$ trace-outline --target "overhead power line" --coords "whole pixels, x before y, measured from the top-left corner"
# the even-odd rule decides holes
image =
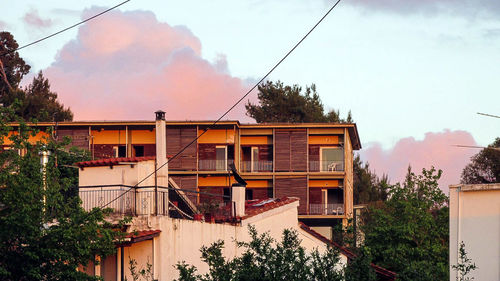
[[[477,114],[490,117],[496,118],[500,118],[500,116],[493,115],[484,113],[477,112]]]
[[[257,82],[233,105],[223,114],[215,121],[205,129],[203,131],[200,135],[194,138],[190,143],[185,146],[178,152],[169,159],[163,164],[155,169],[154,171],[138,182],[135,186],[139,186],[143,182],[153,175],[160,169],[166,165],[172,160],[176,158],[201,137],[210,129],[211,129],[221,120],[243,100],[259,85],[290,55],[314,30],[330,13],[340,2],[342,0],[337,0],[333,6],[326,12],[306,34],[284,55],[263,77]],[[101,207],[103,208],[107,206],[117,200],[131,190],[131,189],[128,190],[106,204]]]
[[[20,50],[38,43],[55,36],[82,24],[85,23],[102,15],[123,5],[132,0],[126,0],[116,5],[97,14],[93,16],[83,20],[75,24],[61,30],[50,35],[49,35],[37,40],[30,43],[17,48],[18,49],[8,51],[1,54],[0,56],[4,56],[6,55]]]
[[[500,151],[500,148],[494,147],[487,147],[479,146],[463,145],[452,145],[452,146],[464,148],[468,148],[483,149],[489,149],[496,150]]]

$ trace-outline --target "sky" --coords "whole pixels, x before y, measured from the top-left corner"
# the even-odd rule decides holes
[[[344,117],[350,109],[357,125],[363,147],[358,153],[379,174],[388,174],[392,182],[402,180],[409,164],[417,172],[432,165],[445,171],[439,185],[447,192],[447,185],[459,182],[461,170],[478,150],[458,148],[453,144],[487,146],[497,137],[500,119],[481,116],[477,112],[500,115],[500,85],[497,80],[500,69],[500,2],[496,0],[379,0],[342,0],[329,16],[270,76],[270,80],[305,86],[314,83],[326,108],[338,110]],[[33,68],[22,84],[27,85],[37,71],[43,71],[60,100],[75,113],[75,120],[152,119],[152,112],[163,108],[170,120],[216,119],[234,103],[280,59],[334,3],[326,0],[170,1],[144,1],[132,0],[116,10],[53,38],[19,51],[21,55]],[[9,4],[9,11],[0,18],[0,30],[10,31],[21,46],[80,21],[118,3],[114,1],[52,1],[16,1]],[[243,102],[224,118],[253,122],[245,113]],[[257,100],[255,91],[244,102]]]

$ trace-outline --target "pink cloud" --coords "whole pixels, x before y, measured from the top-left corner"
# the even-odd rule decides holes
[[[37,28],[39,29],[51,27],[53,23],[51,19],[42,19],[39,15],[37,10],[33,9],[32,8],[29,12],[24,15],[23,20],[28,26]]]
[[[433,166],[437,169],[443,170],[443,174],[439,182],[440,188],[447,192],[449,184],[456,184],[460,182],[460,176],[462,171],[466,164],[470,162],[470,157],[478,152],[477,150],[456,147],[452,145],[477,145],[471,134],[465,131],[455,131],[445,130],[442,132],[432,132],[426,133],[423,140],[416,140],[412,137],[402,139],[397,142],[392,149],[385,150],[377,143],[370,145],[366,148],[360,151],[360,155],[363,160],[369,162],[371,168],[375,170],[378,175],[387,174],[393,183],[403,181],[409,164],[414,172],[420,173],[423,167],[427,169]]]
[[[76,39],[66,44],[59,52],[54,63],[44,71],[61,101],[72,109],[76,120],[152,119],[154,110],[162,109],[167,112],[167,118],[171,120],[200,119],[216,119],[247,91],[248,85],[242,80],[229,74],[225,55],[219,55],[214,63],[201,57],[201,42],[190,30],[183,26],[172,26],[158,21],[152,12],[140,11],[127,12],[113,11],[80,27]],[[251,121],[245,114],[244,105],[240,104],[227,118]],[[93,8],[84,12],[83,18],[95,13],[97,9]]]

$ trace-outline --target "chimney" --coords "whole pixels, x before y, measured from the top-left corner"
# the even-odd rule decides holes
[[[166,148],[166,130],[165,111],[157,110],[159,111],[155,112],[156,116],[156,165],[157,169],[160,169],[156,172],[157,180],[157,185],[160,187],[168,188],[168,164],[162,167],[167,161]]]
[[[245,215],[245,194],[246,186],[241,184],[242,183],[234,183],[231,188],[232,188],[231,192],[232,208],[232,213],[233,217],[244,217]]]

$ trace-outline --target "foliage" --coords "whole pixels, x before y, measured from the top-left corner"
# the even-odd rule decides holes
[[[474,280],[474,277],[468,277],[467,275],[477,268],[477,267],[467,255],[467,253],[465,249],[465,245],[463,241],[461,241],[459,249],[459,263],[455,265],[452,265],[452,269],[456,271],[457,273],[456,280],[459,281],[470,281]]]
[[[68,196],[75,179],[62,173],[56,166],[56,156],[61,154],[64,144],[59,144],[49,140],[33,143],[28,142],[28,137],[36,134],[20,119],[19,131],[10,137],[13,149],[0,153],[0,240],[0,280],[96,280],[96,278],[74,270],[79,266],[95,260],[96,255],[104,257],[115,252],[115,242],[119,236],[104,219],[110,210],[95,209],[87,213],[81,206],[81,202],[78,196]],[[0,107],[0,143],[11,129],[6,126],[8,120],[15,119],[14,109]],[[43,152],[51,152],[47,166],[42,166],[39,155]]]
[[[0,80],[0,102],[3,106],[15,109],[16,115],[27,121],[34,119],[38,121],[71,121],[73,118],[73,114],[69,108],[65,108],[57,99],[57,94],[51,91],[49,82],[40,71],[33,79],[32,83],[23,89],[19,89],[19,85],[24,76],[29,73],[30,67],[20,56],[18,52],[12,52],[4,56],[0,57],[0,59],[3,64],[5,72],[5,77],[2,76]],[[18,46],[17,42],[9,32],[0,32],[0,54],[15,50]],[[8,121],[15,121],[13,119]]]
[[[362,230],[364,234],[365,247],[369,248],[374,263],[398,274],[398,280],[410,280],[414,281],[423,280],[448,280],[448,216],[447,197],[439,188],[437,182],[443,171],[436,171],[433,166],[430,170],[423,169],[421,175],[417,175],[408,168],[408,174],[404,183],[394,185],[389,188],[389,197],[386,202],[373,205],[368,209],[363,220]]]
[[[255,119],[257,123],[272,122],[307,123],[318,122],[351,123],[353,122],[350,111],[346,119],[341,119],[338,111],[332,110],[325,114],[324,107],[316,90],[316,86],[313,84],[310,86],[306,86],[304,94],[302,89],[299,85],[288,86],[279,81],[276,82],[268,81],[258,86],[258,94],[259,104],[253,104],[249,102],[246,105],[247,115]]]
[[[380,178],[374,173],[371,171],[368,163],[364,164],[361,160],[359,155],[355,155],[353,162],[353,196],[354,204],[366,204],[371,202],[382,201],[387,200],[389,186],[388,177],[385,175]]]
[[[500,138],[496,138],[494,142],[486,148],[482,150],[471,158],[471,162],[463,170],[461,178],[461,182],[467,184],[475,184],[500,183]]]
[[[183,262],[176,264],[179,274],[179,281],[193,281],[198,280],[202,281],[259,280],[267,281],[282,280],[316,280],[320,281],[333,280],[343,280],[343,275],[339,265],[339,256],[337,251],[331,248],[321,254],[317,250],[309,254],[300,244],[297,232],[289,230],[283,232],[282,241],[277,243],[268,233],[258,234],[255,228],[250,226],[249,230],[251,242],[237,242],[237,246],[244,249],[243,254],[231,260],[226,260],[223,255],[224,241],[218,241],[207,247],[205,246],[201,248],[202,260],[209,266],[209,272],[203,275],[197,273],[197,269]]]
[[[133,281],[138,281],[142,279],[142,280],[147,281],[157,281],[157,279],[154,279],[153,268],[152,264],[148,261],[145,268],[137,269],[137,262],[136,260],[129,257],[129,270]],[[125,276],[125,281],[127,281],[127,279]]]
[[[358,251],[358,255],[353,260],[349,262],[345,268],[345,281],[356,281],[360,280],[367,281],[375,281],[376,277],[375,270],[371,266],[371,258],[368,247],[363,247]]]

